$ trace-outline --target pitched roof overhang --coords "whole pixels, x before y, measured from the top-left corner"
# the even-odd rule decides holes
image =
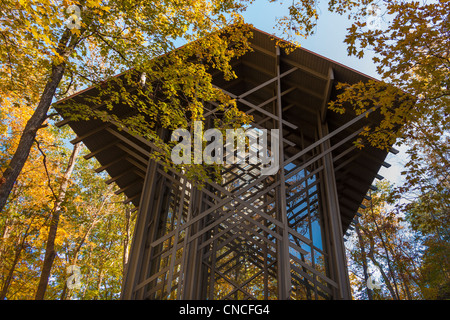
[[[335,99],[337,93],[335,86],[338,82],[353,83],[374,79],[357,71],[300,47],[288,55],[282,52],[279,57],[281,73],[289,73],[282,78],[281,85],[283,116],[293,126],[284,126],[290,133],[285,137],[287,143],[285,151],[287,157],[294,155],[317,140],[317,118],[322,109],[329,133],[345,127],[331,138],[331,145],[336,146],[332,152],[343,231],[347,229],[377,175],[382,165],[387,165],[384,161],[388,152],[369,146],[362,149],[355,148],[353,144],[354,139],[345,139],[364,126],[380,122],[380,117],[376,112],[350,126],[345,126],[357,116],[349,109],[344,115],[326,110],[327,101]],[[106,171],[111,178],[106,183],[116,183],[127,198],[127,202],[131,202],[138,208],[150,152],[154,146],[144,138],[133,135],[125,130],[118,130],[112,125],[98,119],[71,121],[65,118],[58,126],[69,124],[78,137],[71,142],[83,141],[91,153],[86,158],[95,157],[101,165],[96,171]],[[233,62],[233,68],[237,75],[237,79],[226,82],[219,73],[213,75],[213,84],[236,96],[241,95],[276,77],[277,54],[275,41],[272,36],[254,28],[251,43],[253,50]],[[275,83],[270,83],[244,96],[245,100],[255,105],[260,104],[274,97]],[[96,88],[89,88],[58,102],[57,107],[69,100],[83,100],[85,96],[94,96],[98,93]],[[114,108],[113,112],[120,117],[129,111],[126,106],[119,105]],[[264,121],[264,115],[254,112],[255,122]],[[246,111],[246,104],[240,103],[241,108]],[[294,67],[296,72],[290,72]]]

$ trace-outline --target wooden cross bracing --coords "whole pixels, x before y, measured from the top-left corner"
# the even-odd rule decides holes
[[[323,78],[324,86],[323,102],[316,115],[320,127],[316,134],[316,141],[306,146],[303,140],[300,145],[288,139],[291,130],[298,131],[298,126],[283,118],[283,112],[296,105],[283,106],[282,97],[298,88],[282,88],[282,79],[290,74],[305,71],[295,66],[281,73],[279,49],[274,57],[278,60],[275,72],[276,76],[240,94],[221,89],[247,108],[246,112],[253,115],[255,119],[251,126],[259,129],[276,128],[281,131],[280,144],[280,171],[274,176],[261,176],[258,165],[248,163],[228,165],[224,168],[222,184],[210,181],[199,191],[180,173],[172,169],[166,172],[156,163],[148,164],[155,169],[148,170],[142,197],[148,199],[148,206],[140,208],[140,219],[148,219],[145,223],[138,220],[138,226],[146,230],[137,233],[140,253],[136,253],[134,277],[125,298],[146,299],[324,299],[349,297],[349,284],[333,264],[342,259],[343,247],[330,249],[328,236],[324,231],[334,227],[334,234],[339,235],[338,221],[329,217],[340,213],[332,211],[333,192],[328,184],[332,184],[327,168],[350,151],[345,151],[330,160],[331,152],[356,137],[364,128],[359,128],[337,143],[330,145],[329,140],[364,118],[366,114],[356,117],[333,132],[328,133],[321,127],[326,121],[326,104],[329,98],[333,76],[332,70]],[[260,103],[250,101],[253,94],[268,87],[274,92],[274,96]],[[206,109],[205,116],[213,115],[218,105],[210,102],[211,109]],[[288,155],[283,151],[289,146],[297,151]]]
[[[279,135],[278,147],[269,144],[270,153],[278,153],[279,169],[274,175],[261,175],[261,164],[250,163],[248,154],[237,164],[225,164],[221,182],[207,181],[200,190],[180,172],[151,160],[151,153],[159,150],[152,142],[113,122],[104,123],[99,120],[75,121],[64,119],[57,126],[69,124],[79,136],[71,142],[83,141],[90,150],[85,159],[96,158],[100,164],[96,172],[106,171],[111,177],[105,182],[119,185],[116,193],[126,195],[125,203],[134,203],[135,228],[122,288],[122,299],[351,299],[351,294],[346,266],[343,231],[349,226],[374,179],[387,154],[370,148],[359,150],[353,143],[366,126],[379,123],[376,106],[362,114],[347,113],[341,116],[327,110],[328,102],[337,95],[334,86],[337,82],[367,81],[368,77],[337,63],[303,49],[296,50],[288,55],[278,48],[267,34],[256,30],[251,44],[254,51],[231,62],[238,78],[229,82],[221,79],[220,72],[212,72],[214,86],[233,97],[241,110],[254,117],[249,128],[266,129],[268,141],[273,137],[271,130],[277,128]],[[204,102],[205,127],[220,115],[219,105],[213,101]],[[136,111],[119,104],[112,111],[117,118],[125,118]],[[105,102],[90,108],[107,112]],[[160,137],[170,137],[170,133],[160,127]],[[81,94],[73,99],[84,99]],[[87,95],[96,94],[86,90]]]

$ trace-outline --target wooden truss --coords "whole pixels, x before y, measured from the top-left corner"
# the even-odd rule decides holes
[[[276,175],[262,176],[259,165],[247,163],[225,166],[222,183],[207,182],[204,188],[198,189],[181,173],[171,169],[165,171],[161,165],[150,159],[150,155],[155,146],[144,138],[132,134],[125,129],[119,130],[112,124],[63,120],[59,125],[70,124],[79,137],[72,142],[83,141],[92,152],[85,158],[96,157],[101,164],[97,172],[105,170],[112,176],[106,183],[117,183],[129,202],[135,204],[137,216],[135,231],[123,286],[122,299],[350,299],[351,295],[346,263],[343,233],[351,222],[373,180],[387,153],[368,148],[362,151],[355,148],[353,142],[364,127],[377,122],[376,107],[360,115],[351,114],[340,116],[327,112],[327,104],[336,93],[334,87],[336,81],[365,81],[367,77],[336,63],[302,49],[288,56],[276,46],[267,34],[256,30],[251,52],[235,62],[238,79],[228,82],[215,75],[213,84],[237,100],[240,108],[254,117],[252,127],[262,129],[279,129],[280,137],[279,150],[280,168]],[[213,102],[205,105],[205,118],[212,117],[218,107]]]
[[[284,72],[280,71],[280,50],[276,48],[276,76],[238,95],[221,88],[241,104],[248,107],[247,112],[253,114],[257,120],[251,125],[257,128],[277,128],[283,133],[279,151],[282,164],[276,176],[262,176],[257,165],[229,165],[223,175],[223,184],[210,182],[201,190],[196,188],[180,173],[173,170],[166,172],[155,161],[150,161],[146,175],[138,217],[135,236],[122,297],[128,299],[348,299],[351,295],[347,271],[333,160],[342,158],[348,149],[333,158],[332,151],[354,139],[362,130],[362,126],[335,144],[330,143],[331,138],[364,119],[366,114],[358,116],[332,132],[328,132],[325,114],[333,79],[333,70],[329,70],[321,108],[317,115],[317,140],[306,148],[303,140],[300,145],[288,139],[290,129],[297,130],[298,126],[283,117],[282,95],[297,88],[282,88],[281,82],[284,77],[300,69],[295,66]],[[274,96],[259,104],[251,103],[246,97],[271,85],[274,90]],[[298,148],[297,153],[288,156],[284,151],[286,146]],[[210,115],[214,112],[215,105],[211,104]]]

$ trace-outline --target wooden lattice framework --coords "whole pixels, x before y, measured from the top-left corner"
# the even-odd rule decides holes
[[[79,137],[72,142],[83,141],[91,151],[87,158],[95,156],[102,166],[95,171],[106,170],[111,177],[106,183],[117,183],[130,202],[134,203],[137,216],[135,231],[123,286],[122,299],[351,299],[346,263],[343,234],[351,223],[374,178],[382,178],[376,174],[388,153],[369,147],[359,150],[352,143],[365,126],[379,122],[377,111],[356,116],[350,112],[340,115],[327,111],[327,102],[336,95],[335,85],[337,81],[346,82],[367,81],[369,77],[304,49],[298,49],[288,55],[278,47],[268,34],[254,29],[253,50],[232,63],[239,78],[232,81],[225,81],[215,74],[213,84],[236,99],[241,109],[254,116],[253,127],[261,129],[280,129],[280,169],[276,175],[262,176],[258,165],[228,165],[224,171],[222,184],[210,182],[202,189],[196,189],[181,173],[174,170],[164,171],[161,165],[149,159],[153,146],[150,142],[125,130],[117,130],[114,125],[96,120],[82,121],[63,120],[58,125],[69,123]],[[206,116],[212,115],[217,107],[211,103],[205,104]],[[117,114],[122,113],[119,105]]]

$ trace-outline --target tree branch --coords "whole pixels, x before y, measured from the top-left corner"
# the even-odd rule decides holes
[[[39,143],[37,139],[35,137],[34,141],[36,142],[37,147],[39,151],[43,157],[43,163],[46,173],[49,187],[56,202],[57,199],[57,196],[54,191],[51,185],[51,181],[47,165],[46,160],[47,158],[44,152],[41,148]]]
[[[128,59],[119,51],[106,40],[100,33],[96,31],[95,34],[109,47],[114,51],[126,62],[128,62]]]

